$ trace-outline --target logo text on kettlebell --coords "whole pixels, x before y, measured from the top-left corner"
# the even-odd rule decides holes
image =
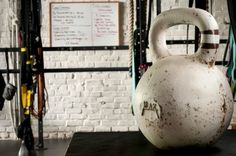
[[[143,116],[145,113],[145,111],[151,111],[155,112],[157,118],[160,119],[161,119],[161,109],[162,109],[160,105],[158,104],[156,100],[151,100],[149,101],[143,101],[143,105],[141,111],[142,109],[141,115]]]

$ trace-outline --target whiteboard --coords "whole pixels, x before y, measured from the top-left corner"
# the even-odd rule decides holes
[[[113,46],[119,46],[119,2],[50,2],[50,45],[53,46]]]

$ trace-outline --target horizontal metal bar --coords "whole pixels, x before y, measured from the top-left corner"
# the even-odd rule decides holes
[[[129,67],[98,67],[94,68],[56,68],[48,69],[44,69],[44,73],[60,73],[77,72],[117,72],[122,71],[120,72],[125,71],[123,72],[129,71]],[[18,73],[21,72],[17,69],[13,70],[15,69],[11,69],[10,68],[9,73]],[[0,73],[7,73],[7,70],[3,69],[2,70],[1,68]]]
[[[228,64],[230,62],[226,61],[217,61],[216,60],[215,65],[223,65],[224,66]]]
[[[19,52],[20,50],[20,48],[9,48],[5,47],[7,48],[0,48],[0,52],[6,52],[4,51],[13,52]]]
[[[168,40],[165,42],[169,45],[176,44],[188,44],[186,43],[191,44],[195,44],[195,40]],[[227,43],[227,39],[221,39],[220,42],[221,44],[225,43],[223,44]]]
[[[216,60],[215,65],[227,65],[228,63],[228,61],[217,61]],[[152,62],[147,62],[147,65],[150,66],[152,65]]]
[[[43,51],[80,51],[97,50],[127,50],[129,47],[126,45],[122,45],[124,46],[87,46],[71,47],[43,47]],[[5,52],[6,50],[10,52],[19,52],[20,50],[20,48],[0,48],[0,52]]]
[[[65,73],[72,72],[114,72],[125,71],[129,71],[129,68],[127,67],[97,67],[95,68],[66,68],[50,69],[44,69],[44,72],[47,73],[57,73],[61,72]]]
[[[77,51],[83,50],[81,51],[88,50],[127,50],[129,47],[126,45],[122,46],[88,46],[72,47],[43,47],[43,51],[75,51],[79,50]]]
[[[175,44],[188,44],[186,43],[190,44],[194,44],[195,42],[195,40],[168,40],[167,39],[166,44],[170,45]]]
[[[97,50],[127,50],[129,48],[128,45],[124,45],[120,46],[88,46],[70,47],[43,47],[43,51],[80,51]],[[167,44],[171,45],[176,44],[194,44],[195,42],[195,40],[166,40]],[[5,52],[6,50],[10,52],[19,52],[20,50],[20,48],[0,48],[0,52]],[[227,39],[222,39],[221,38],[220,43],[227,43]]]
[[[19,73],[19,70],[17,69],[9,69],[9,73],[11,74],[12,72],[12,74],[15,73]],[[7,70],[5,69],[0,69],[0,73],[7,73]]]
[[[79,72],[110,72],[129,71],[129,67],[97,67],[95,68],[54,68],[44,69],[44,73],[62,73]],[[216,61],[215,65],[224,65],[228,64],[228,61],[222,62],[224,61]],[[18,73],[20,72],[19,69],[11,69],[10,68],[9,73]],[[3,69],[0,69],[0,73],[7,73],[7,70]],[[152,62],[147,62],[147,65],[150,66],[152,65]]]

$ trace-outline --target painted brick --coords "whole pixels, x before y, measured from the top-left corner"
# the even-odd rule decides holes
[[[122,108],[126,108],[131,109],[131,104],[129,103],[121,103],[120,106]],[[127,100],[130,101],[130,100],[131,99]]]
[[[105,89],[108,91],[103,91],[102,94],[103,97],[112,97],[119,96],[123,96],[123,92],[117,92],[118,88],[119,87],[115,87],[116,89],[117,90],[109,89],[110,90]]]
[[[101,102],[110,103],[114,101],[114,98],[112,97],[101,97],[96,99],[98,100],[96,101]]]
[[[81,120],[68,120],[70,121],[66,121],[66,126],[69,127],[73,127],[83,125],[83,121]]]
[[[95,79],[107,79],[109,77],[109,73],[105,73],[100,72],[96,73],[92,73],[91,75],[92,77],[90,78]]]
[[[122,113],[121,109],[114,109],[114,114],[121,114]]]
[[[117,80],[121,80],[127,77],[125,76],[128,74],[121,72],[117,72],[115,73],[109,73],[109,78],[116,79]]]
[[[112,131],[117,132],[123,132],[128,131],[128,127],[120,126],[112,126]]]
[[[10,132],[14,132],[14,128],[12,127],[8,127],[7,126],[6,131]]]
[[[101,108],[114,109],[119,109],[120,108],[120,104],[118,103],[104,103],[101,107]],[[114,112],[114,111],[113,110],[113,112]]]
[[[61,114],[65,112],[65,108],[59,107],[54,108],[53,110],[51,109],[49,109],[49,112],[53,114]]]
[[[3,132],[7,131],[6,130],[6,128],[4,127],[0,127],[0,133]]]
[[[130,100],[130,98],[128,97],[115,97],[114,100],[114,102],[120,103],[129,102]]]
[[[51,127],[47,126],[48,127],[44,127],[44,131],[51,132],[55,132],[59,130],[60,129],[56,126]]]
[[[85,132],[93,132],[94,131],[94,127],[88,126],[78,126],[77,128],[76,126],[76,131]]]
[[[116,120],[102,120],[101,123],[102,126],[114,126],[118,125],[118,121]]]
[[[120,120],[118,124],[120,126],[130,126],[135,125],[135,121],[133,120]]]
[[[66,133],[66,138],[72,138],[73,134],[73,132],[68,132],[70,133]]]
[[[57,138],[61,139],[65,139],[66,138],[66,134],[64,133],[58,133]]]
[[[57,138],[58,138],[58,133],[56,132],[51,132],[53,133],[49,133],[49,138],[54,138],[52,139]]]
[[[2,120],[6,119],[6,115],[4,114],[0,114],[0,120]]]
[[[104,87],[104,91],[112,91],[110,92],[114,91],[117,91],[118,86],[116,85],[107,85],[105,86]]]
[[[85,120],[83,125],[86,126],[96,126],[100,125],[100,121],[98,120]]]
[[[18,139],[15,133],[9,133],[9,138],[12,140],[17,140]]]
[[[9,120],[0,120],[0,127],[10,127],[11,125],[11,121]]]
[[[86,119],[87,117],[87,115],[83,114],[71,114],[70,117],[70,119],[75,120],[73,119],[83,120],[81,119]]]
[[[112,115],[114,111],[113,109],[107,109],[105,108],[101,110],[101,114],[108,115]]]
[[[87,80],[85,81],[85,85],[91,86],[96,85],[101,85],[102,87],[102,80],[93,79],[95,80],[91,79],[93,80]]]
[[[73,126],[69,127],[62,126],[58,126],[58,130],[59,128],[58,132],[67,132],[65,133],[71,132],[75,132],[76,128],[76,127]]]
[[[128,120],[135,121],[135,116],[132,114],[121,114],[121,121],[123,119],[124,121],[124,119]]]
[[[132,112],[132,110],[130,109],[121,109],[122,114],[131,114]]]
[[[107,132],[111,131],[111,127],[105,126],[99,126],[95,127],[95,130],[93,131],[98,132]]]
[[[68,108],[67,110],[66,108],[66,113],[69,114],[80,114],[82,111],[82,109],[78,108]]]
[[[100,120],[105,117],[104,116],[103,114],[89,114],[88,116],[88,120]]]
[[[53,79],[49,79],[48,83],[49,82],[48,86],[49,85],[54,85],[52,84],[57,85],[62,85],[66,84],[66,80],[64,79],[55,79],[57,80]]]
[[[68,120],[70,117],[70,115],[68,114],[57,114],[57,119],[60,120]]]
[[[96,108],[85,108],[81,110],[83,111],[82,112],[87,115],[88,114],[96,114],[100,112],[100,110]]]
[[[47,126],[60,126],[65,125],[66,122],[62,120],[57,120],[55,123],[55,120],[45,120],[44,125]]]
[[[79,92],[77,87],[75,90],[73,90],[69,89],[69,92],[70,98],[73,97],[81,97],[82,95],[82,93],[79,89]],[[81,90],[83,90],[82,88]]]
[[[93,103],[97,102],[97,97],[81,97],[77,98],[77,101],[75,102],[86,103]]]
[[[5,139],[9,138],[9,133],[7,132],[3,132],[5,133],[0,133],[0,137],[1,139]]]
[[[105,118],[109,120],[120,120],[121,119],[121,115],[119,114],[114,114],[110,115],[106,115]]]
[[[101,94],[103,93],[94,91],[93,92],[85,91],[86,92],[82,92],[82,95],[86,97],[101,97]]]
[[[127,128],[129,129],[127,130],[132,131],[138,131],[139,130],[138,126],[131,126]]]

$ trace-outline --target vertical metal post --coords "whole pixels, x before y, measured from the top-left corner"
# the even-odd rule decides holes
[[[135,38],[135,42],[134,47],[135,52],[134,56],[135,62],[135,71],[136,75],[135,80],[136,86],[138,83],[139,79],[140,79],[142,74],[140,69],[141,65],[145,65],[146,63],[146,43],[145,39],[147,34],[146,33],[146,4],[147,4],[146,0],[136,0],[136,23]]]
[[[43,131],[43,119],[41,114],[38,119],[38,145],[37,145],[39,149],[43,149],[44,147]]]
[[[195,7],[198,8],[205,10],[208,10],[208,0],[195,0]],[[195,44],[194,48],[195,52],[196,52],[199,46],[200,38],[200,33],[198,28],[196,26],[195,28]]]
[[[159,15],[161,12],[161,0],[157,0],[156,3],[156,9],[157,7],[156,11],[156,15]]]

